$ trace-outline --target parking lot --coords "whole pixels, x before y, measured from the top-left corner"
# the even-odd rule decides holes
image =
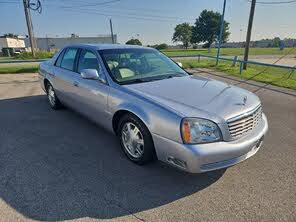
[[[240,80],[235,78],[199,70],[190,70],[197,74],[231,83],[255,92],[262,100],[264,111],[268,118],[270,128],[260,151],[252,158],[231,168],[203,174],[190,174],[184,173],[158,162],[145,166],[138,166],[127,160],[120,148],[116,138],[85,118],[68,109],[57,111],[51,110],[39,85],[37,74],[8,74],[0,75],[0,221],[44,220],[49,221],[77,220],[81,221],[96,220],[125,221],[268,221],[296,221],[296,91],[284,89],[250,81]]]

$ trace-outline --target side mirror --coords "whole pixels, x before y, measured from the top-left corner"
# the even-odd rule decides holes
[[[101,73],[100,75],[96,69],[84,69],[82,70],[81,71],[81,77],[85,79],[95,80],[99,80],[101,83],[106,84],[106,80],[104,76]]]
[[[178,65],[179,66],[182,68],[183,66],[181,62],[176,62]]]
[[[90,79],[97,80],[99,79],[99,75],[97,70],[95,69],[85,69],[81,70],[81,77],[85,79]]]

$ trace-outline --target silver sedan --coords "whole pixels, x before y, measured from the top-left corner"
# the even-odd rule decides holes
[[[138,164],[146,164],[157,159],[185,171],[195,173],[204,172],[232,166],[254,155],[259,149],[268,128],[267,118],[262,111],[261,102],[257,96],[243,89],[221,82],[195,75],[191,75],[181,68],[181,64],[177,64],[158,51],[150,48],[136,46],[116,45],[73,45],[63,49],[49,61],[40,64],[39,71],[41,86],[47,94],[50,106],[54,109],[59,109],[64,105],[79,112],[108,130],[116,134],[119,139],[123,151],[130,160]]]

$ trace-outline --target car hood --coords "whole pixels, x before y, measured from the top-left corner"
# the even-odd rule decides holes
[[[134,92],[163,105],[181,114],[185,117],[202,117],[205,115],[218,117],[220,121],[224,121],[256,108],[260,103],[259,99],[255,94],[240,88],[218,81],[194,75],[195,76],[177,77],[156,81],[129,85],[125,85],[125,87]]]

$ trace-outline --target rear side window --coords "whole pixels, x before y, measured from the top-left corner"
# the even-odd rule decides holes
[[[67,50],[64,55],[61,63],[60,67],[68,70],[74,71],[74,67],[75,59],[78,49],[72,48],[71,48]]]
[[[99,64],[96,56],[93,52],[85,50],[83,50],[80,55],[78,66],[78,70],[79,74],[83,69],[96,69],[99,73]]]
[[[59,67],[61,66],[61,64],[65,50],[65,48],[60,54],[57,60],[55,65]]]

